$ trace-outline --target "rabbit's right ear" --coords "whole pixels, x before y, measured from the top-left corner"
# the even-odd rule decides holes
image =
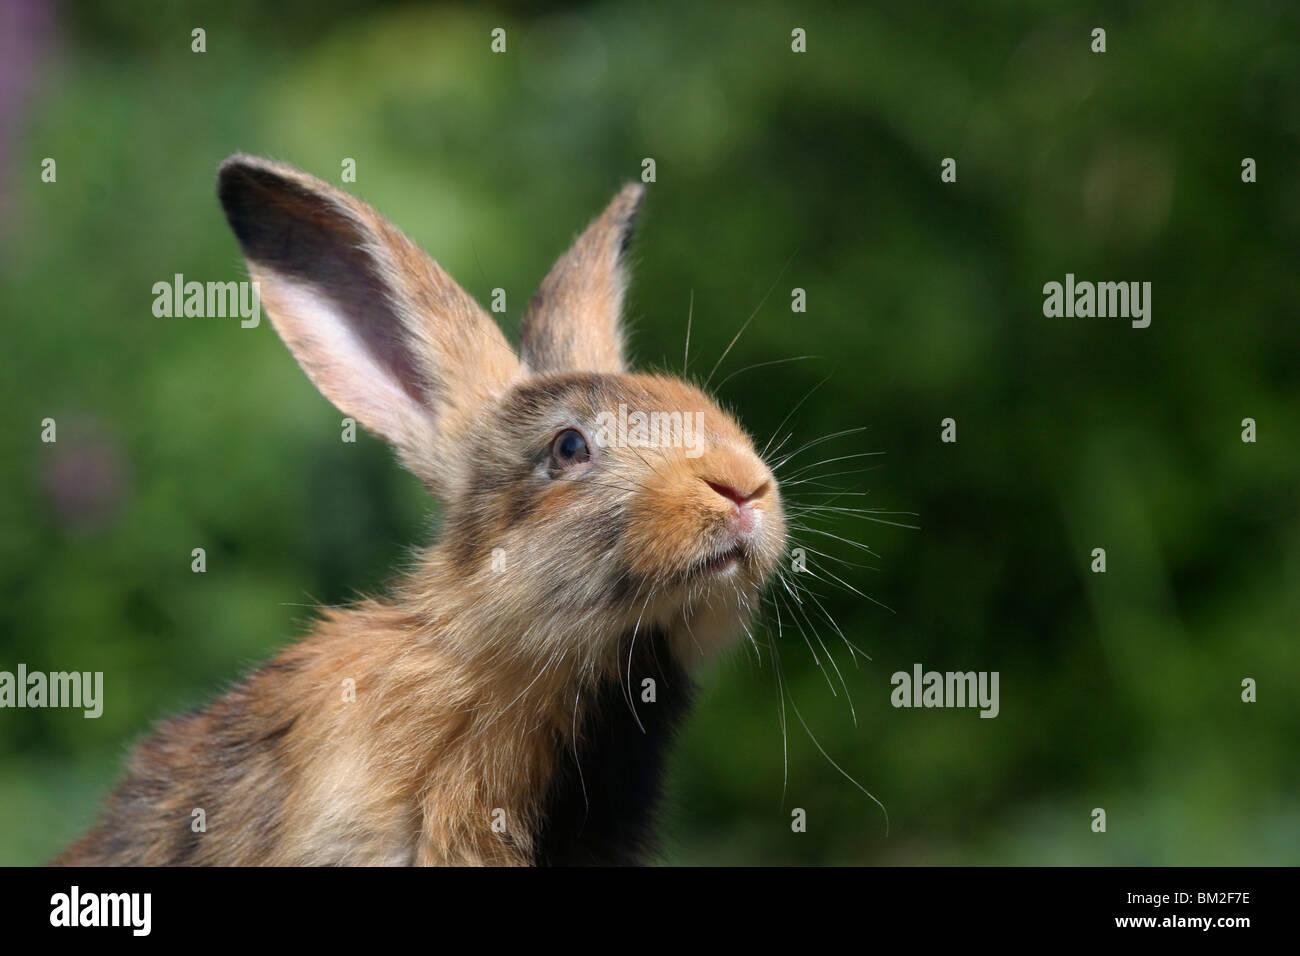
[[[601,214],[586,229],[547,274],[520,321],[520,354],[532,374],[573,371],[623,373],[625,361],[621,314],[627,280],[624,259],[645,187],[639,182],[625,185]]]
[[[430,258],[373,209],[345,193],[290,166],[238,154],[224,161],[218,173],[218,197],[237,237],[272,323],[311,380],[345,415],[351,416],[395,447],[406,465],[445,500],[463,486],[468,459],[459,444],[477,416],[521,374],[519,363],[494,321]]]

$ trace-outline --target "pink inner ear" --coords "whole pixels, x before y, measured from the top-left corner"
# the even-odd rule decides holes
[[[428,407],[408,352],[389,335],[364,336],[365,329],[380,330],[385,323],[354,319],[330,295],[302,282],[281,278],[263,282],[264,296],[273,323],[316,387],[344,413],[355,417],[367,427],[394,443],[417,437],[430,423]],[[378,311],[387,311],[385,302]]]

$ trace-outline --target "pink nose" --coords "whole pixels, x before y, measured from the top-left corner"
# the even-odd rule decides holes
[[[737,531],[743,534],[747,534],[753,531],[758,524],[759,516],[755,509],[749,506],[754,499],[760,497],[767,485],[761,486],[749,495],[739,491],[731,486],[708,481],[709,486],[719,495],[735,503],[737,507],[732,521]]]
[[[742,492],[731,486],[708,481],[706,483],[718,494],[734,502],[739,506],[743,506],[760,495],[763,490],[763,486],[748,494]]]

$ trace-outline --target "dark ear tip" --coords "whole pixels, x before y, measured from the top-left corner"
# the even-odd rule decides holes
[[[628,182],[620,191],[615,201],[619,214],[619,234],[617,256],[620,262],[624,261],[631,243],[646,190],[644,184],[637,182]]]
[[[253,254],[250,246],[259,231],[278,219],[285,210],[302,212],[303,202],[322,195],[313,185],[323,186],[291,166],[253,155],[237,153],[225,159],[219,166],[217,176],[217,197],[229,223],[244,246],[246,255]]]
[[[243,154],[235,154],[224,160],[218,168],[216,189],[217,197],[229,223],[243,245],[249,237],[248,219],[252,200],[250,193],[250,173],[255,169],[256,158]]]
[[[285,178],[277,164],[269,160],[243,153],[237,153],[228,157],[219,165],[217,173],[217,187],[218,195],[223,201],[242,185],[250,185],[258,183],[268,184]]]
[[[243,154],[234,154],[223,161],[218,168],[216,189],[218,200],[234,225],[234,215],[244,204],[249,186],[252,180],[251,174],[257,169],[257,158]]]
[[[249,170],[257,165],[258,161],[256,157],[241,153],[236,153],[228,157],[220,163],[217,172],[217,181],[219,191],[224,186],[246,175]]]
[[[293,187],[289,169],[273,161],[243,153],[236,153],[225,159],[219,166],[217,174],[217,197],[229,223],[247,256],[257,258],[259,238],[276,218],[273,212],[274,197],[282,196]]]

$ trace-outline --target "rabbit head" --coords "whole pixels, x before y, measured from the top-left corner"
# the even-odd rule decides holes
[[[638,184],[625,186],[546,276],[523,316],[517,356],[489,316],[437,264],[373,209],[320,180],[278,163],[237,154],[220,167],[218,193],[273,324],[310,379],[333,404],[387,442],[444,505],[442,537],[409,582],[409,601],[426,603],[429,617],[449,618],[452,605],[480,621],[471,639],[551,654],[546,644],[586,644],[597,656],[617,636],[650,625],[672,635],[675,651],[708,654],[739,634],[785,548],[785,521],[776,480],[738,423],[698,388],[678,379],[627,371],[620,317],[625,287],[624,255],[643,190]]]

